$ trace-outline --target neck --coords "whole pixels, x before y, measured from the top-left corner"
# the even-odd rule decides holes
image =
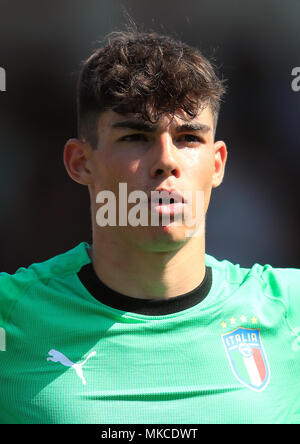
[[[205,243],[204,236],[191,238],[179,249],[165,252],[149,251],[137,246],[133,247],[106,234],[93,232],[93,243],[90,254],[95,272],[102,282],[119,293],[132,297],[143,299],[168,299],[191,291],[201,283],[205,276]]]

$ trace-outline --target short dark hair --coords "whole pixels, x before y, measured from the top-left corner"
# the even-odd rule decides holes
[[[110,33],[106,38],[106,44],[95,52],[83,63],[79,77],[77,91],[78,137],[86,139],[95,149],[98,141],[97,132],[97,124],[99,115],[104,111],[111,110],[121,114],[133,113],[139,115],[146,120],[156,123],[163,113],[174,116],[179,109],[183,110],[190,119],[194,118],[202,107],[210,105],[214,118],[215,127],[218,117],[221,98],[225,91],[224,80],[220,80],[216,74],[212,64],[203,56],[199,50],[169,36],[160,35],[153,32],[126,31]]]

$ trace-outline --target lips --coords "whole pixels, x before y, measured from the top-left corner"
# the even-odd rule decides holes
[[[182,204],[186,203],[183,197],[180,192],[175,189],[158,188],[148,193],[148,200],[149,204],[156,205],[172,205],[180,203]]]
[[[182,212],[186,203],[181,193],[174,189],[166,190],[168,189],[160,188],[149,193],[148,200],[148,204],[152,211],[159,214],[164,215],[173,215],[178,214]]]

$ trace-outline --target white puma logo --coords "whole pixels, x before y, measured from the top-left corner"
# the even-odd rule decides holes
[[[82,367],[86,362],[89,358],[96,355],[96,351],[91,352],[85,359],[85,360],[80,363],[75,363],[73,362],[69,359],[62,353],[54,349],[51,349],[48,353],[51,357],[47,357],[47,361],[59,362],[65,366],[67,367],[71,367],[74,369],[84,385],[86,384],[86,381],[83,375]]]

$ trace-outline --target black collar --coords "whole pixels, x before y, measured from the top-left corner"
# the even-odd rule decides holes
[[[160,315],[165,315],[175,313],[192,307],[200,302],[206,297],[210,290],[212,283],[212,272],[211,267],[206,267],[206,271],[204,279],[196,288],[189,292],[178,296],[163,300],[141,299],[127,296],[115,291],[106,285],[99,279],[94,270],[92,263],[89,263],[81,268],[78,274],[79,279],[93,297],[102,303],[108,306],[119,310],[153,316]]]

